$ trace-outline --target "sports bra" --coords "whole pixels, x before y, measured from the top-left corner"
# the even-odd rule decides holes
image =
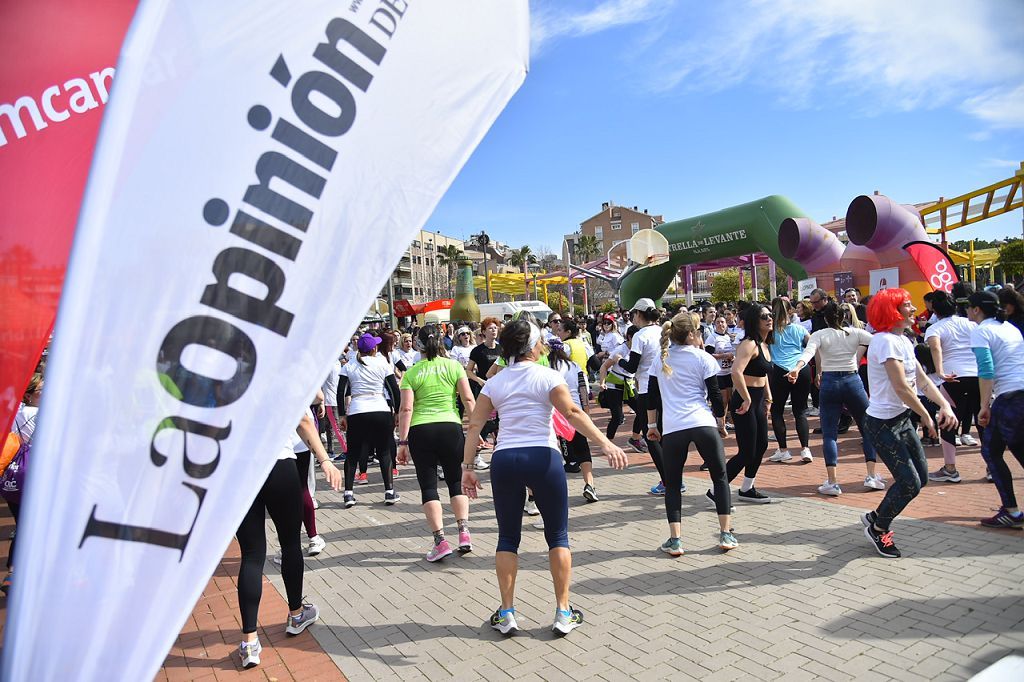
[[[764,353],[762,343],[756,341],[757,355],[750,360],[744,369],[743,375],[753,377],[766,377],[772,364],[764,357]]]

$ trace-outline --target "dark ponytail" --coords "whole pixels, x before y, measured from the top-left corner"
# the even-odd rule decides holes
[[[441,335],[438,326],[434,324],[428,324],[419,330],[418,337],[418,341],[424,356],[427,360],[432,360],[438,357],[446,357],[445,348],[441,340]]]

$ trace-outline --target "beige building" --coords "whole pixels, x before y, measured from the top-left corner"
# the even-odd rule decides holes
[[[461,251],[465,251],[465,244],[463,240],[447,236],[440,233],[421,230],[412,241],[392,275],[392,284],[394,300],[406,299],[415,304],[448,297],[454,290],[448,275],[448,267],[440,264],[437,257],[438,250],[453,245]]]
[[[580,230],[576,233],[565,235],[562,252],[566,257],[566,247],[574,249],[576,241],[582,236],[594,236],[597,240],[601,251],[593,259],[605,257],[611,248],[621,242],[628,241],[632,235],[643,229],[651,229],[664,222],[663,215],[651,215],[646,208],[641,211],[637,206],[629,207],[617,205],[613,202],[603,202],[601,211],[580,223]],[[575,252],[573,258],[575,262]]]

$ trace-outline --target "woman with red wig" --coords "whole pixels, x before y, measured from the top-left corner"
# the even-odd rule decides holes
[[[880,555],[887,558],[899,558],[901,554],[894,544],[891,523],[928,482],[927,461],[919,438],[910,418],[911,410],[919,415],[923,426],[931,437],[936,437],[936,424],[917,396],[917,387],[921,386],[925,395],[939,406],[936,418],[939,428],[955,430],[957,422],[949,404],[916,361],[913,342],[903,333],[914,324],[916,310],[907,291],[898,288],[879,290],[871,300],[867,311],[869,323],[877,332],[871,340],[867,354],[869,383],[872,390],[864,422],[865,434],[879,457],[889,469],[895,479],[876,510],[863,514],[864,533]]]

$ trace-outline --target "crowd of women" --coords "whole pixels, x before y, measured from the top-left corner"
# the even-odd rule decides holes
[[[495,560],[500,604],[491,617],[490,626],[506,635],[517,630],[515,590],[524,513],[541,515],[554,593],[553,630],[565,635],[583,623],[583,613],[570,603],[569,496],[567,473],[581,473],[583,500],[599,502],[591,446],[596,446],[614,470],[626,466],[627,456],[613,441],[631,406],[630,448],[649,455],[661,479],[649,492],[663,496],[669,535],[659,549],[673,557],[684,554],[681,515],[684,467],[692,444],[712,480],[706,496],[719,515],[719,548],[730,551],[739,545],[732,523],[733,483],[741,475],[735,500],[762,505],[776,500],[755,485],[771,439],[778,445],[769,462],[811,461],[809,415],[819,415],[826,480],[817,490],[828,497],[842,494],[838,476],[838,434],[857,424],[865,463],[864,488],[885,492],[875,509],[862,516],[865,537],[882,557],[899,557],[891,524],[929,482],[958,483],[957,446],[972,444],[971,426],[977,427],[984,459],[1002,504],[997,514],[980,522],[995,528],[1024,528],[1005,458],[1006,448],[1024,466],[1024,340],[1018,327],[1024,299],[987,292],[931,293],[926,300],[929,317],[921,317],[903,289],[884,289],[863,303],[852,289],[835,302],[817,288],[805,302],[775,301],[662,313],[651,299],[641,298],[628,312],[579,321],[553,314],[543,326],[528,313],[507,322],[492,318],[447,330],[432,324],[410,331],[355,334],[294,432],[281,447],[276,463],[236,533],[242,555],[238,584],[243,639],[239,651],[245,668],[261,661],[256,625],[266,548],[265,518],[268,513],[278,532],[280,565],[290,612],[285,631],[296,635],[318,619],[317,607],[303,602],[301,528],[306,526],[309,556],[321,552],[326,544],[316,530],[314,459],[330,488],[341,491],[344,508],[356,506],[355,485],[368,484],[370,462],[378,462],[385,505],[401,501],[393,483],[402,466],[413,464],[429,546],[427,562],[473,551],[469,509],[482,487],[480,473],[488,469],[498,534]],[[14,424],[23,438],[30,441],[43,377],[34,377]],[[944,466],[929,474],[923,442],[941,437]],[[605,430],[597,429],[589,415],[594,397],[611,415]],[[445,487],[457,541],[448,541],[440,488]],[[786,406],[790,405],[800,451],[790,453]],[[734,429],[736,450],[727,459],[724,439]],[[882,477],[879,458],[893,480]]]

